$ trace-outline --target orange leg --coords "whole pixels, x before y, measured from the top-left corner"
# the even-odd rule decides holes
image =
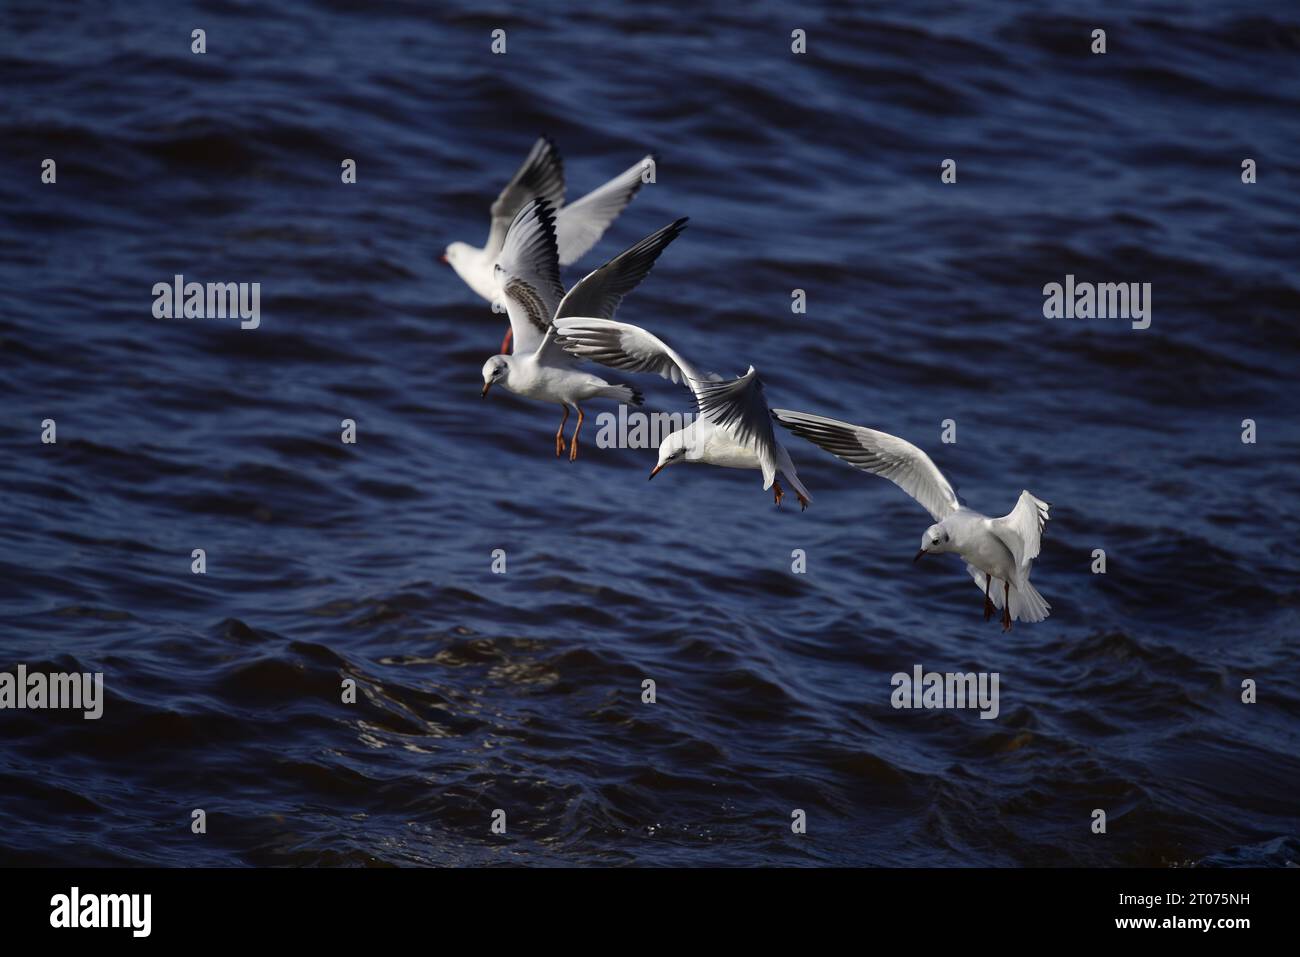
[[[780,506],[785,494],[779,481],[774,480],[773,486],[774,492],[774,501],[776,506]]]
[[[566,424],[569,413],[569,409],[567,405],[563,405],[564,415],[556,434],[556,456],[560,457],[565,449],[565,442],[563,436],[563,430]]]
[[[1003,632],[1010,632],[1012,625],[1009,604],[1009,582],[1004,581],[1004,594],[1003,625]]]
[[[576,461],[578,450],[578,436],[585,418],[583,410],[575,402],[575,407],[578,411],[578,418],[576,426],[570,442],[570,461]]]
[[[810,503],[810,500],[804,495],[796,490],[796,495],[801,507],[801,511],[806,509]]]
[[[506,355],[510,354],[510,349],[512,341],[512,328],[508,328],[502,341],[499,354]]]
[[[992,616],[995,610],[995,607],[990,598],[989,591],[993,577],[986,574],[985,604],[984,607],[984,620],[987,622]]]

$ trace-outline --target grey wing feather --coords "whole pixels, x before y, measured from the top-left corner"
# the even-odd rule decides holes
[[[557,218],[557,240],[561,265],[567,266],[582,257],[600,238],[611,223],[631,201],[643,184],[643,170],[649,157],[645,157],[637,164],[601,186],[561,209]]]
[[[687,219],[681,218],[648,236],[587,275],[570,289],[559,305],[556,318],[571,316],[594,317],[612,319],[623,297],[634,288],[648,275],[660,254],[684,230]]]
[[[562,160],[553,142],[544,135],[535,142],[528,155],[510,181],[503,189],[491,206],[491,228],[487,246],[488,253],[493,253],[501,249],[510,226],[517,215],[529,201],[540,198],[548,201],[555,210],[564,204],[565,184]]]
[[[751,365],[745,375],[731,381],[715,381],[695,380],[691,383],[701,416],[730,433],[737,443],[752,448],[758,459],[765,479],[765,488],[770,486],[778,469],[778,446],[772,428],[770,412],[767,405],[762,383]]]
[[[770,445],[775,441],[762,383],[751,365],[745,375],[729,381],[695,381],[696,400],[700,414],[717,425],[728,430],[740,441],[746,444],[758,442]]]
[[[1028,490],[1023,490],[1017,504],[1009,514],[991,521],[991,530],[1011,551],[1018,568],[1024,568],[1039,555],[1041,547],[1041,536],[1049,517],[1050,505],[1034,496]]]
[[[910,495],[938,521],[961,507],[954,489],[925,452],[909,442],[896,436],[821,416],[776,408],[771,415],[792,432],[812,442],[856,468],[888,479]]]
[[[556,320],[557,342],[572,355],[624,371],[656,374],[675,383],[689,384],[696,376],[695,368],[656,336],[635,325],[597,317],[562,316]]]
[[[521,353],[534,351],[548,330],[563,295],[555,242],[553,209],[547,200],[539,199],[530,202],[517,214],[508,231],[495,272],[505,300],[514,338],[514,352]]]

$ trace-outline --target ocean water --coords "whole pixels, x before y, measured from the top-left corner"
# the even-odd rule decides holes
[[[1300,14],[1291,4],[1141,3],[1086,12],[1074,3],[741,5],[547,4],[491,12],[474,3],[6,3],[0,33],[0,671],[103,672],[104,714],[0,710],[0,863],[112,865],[1285,865],[1299,860],[1297,429]],[[653,450],[598,448],[594,402],[577,463],[553,456],[556,410],[502,394],[480,399],[480,371],[506,326],[436,258],[451,240],[484,241],[489,203],[540,134],[556,139],[573,199],[653,151],[658,172],[581,266],[591,268],[678,215],[692,221],[618,313],[727,376],[758,368],[770,402],[898,433],[927,449],[973,508],[1002,515],[1025,487],[1054,506],[1033,577],[1054,613],[1003,635],[955,557],[910,562],[930,518],[898,489],[784,435],[813,504],[773,506],[756,473],[680,466],[647,483]],[[261,323],[153,318],[153,286],[178,274],[197,282],[260,282]],[[891,675],[914,669],[998,673],[1000,711],[893,709]],[[1043,318],[1044,284],[1077,281],[1151,283],[1151,320]],[[688,394],[667,381],[637,377],[651,410],[689,411]],[[808,53],[791,53],[791,30],[806,30]],[[206,54],[190,53],[192,29],[206,30]]]

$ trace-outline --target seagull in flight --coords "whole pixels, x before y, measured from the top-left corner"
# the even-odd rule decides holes
[[[703,375],[664,342],[643,328],[604,317],[565,315],[554,322],[559,343],[570,353],[623,371],[653,373],[690,388],[700,413],[689,425],[666,436],[660,444],[657,464],[648,477],[652,479],[666,467],[680,462],[701,463],[733,468],[762,470],[764,489],[774,488],[774,502],[779,506],[785,494],[778,476],[790,483],[803,509],[812,499],[798,477],[789,455],[774,436],[762,384],[752,365],[745,375],[728,382],[713,374]]]
[[[553,142],[546,136],[536,141],[526,159],[492,205],[490,231],[485,247],[479,248],[460,241],[449,243],[441,257],[474,292],[490,302],[496,302],[501,294],[496,284],[495,266],[502,251],[509,228],[520,210],[532,199],[547,199],[555,211],[555,232],[560,266],[568,266],[586,254],[633,198],[643,184],[643,172],[654,159],[649,155],[613,179],[570,204],[564,202],[565,184],[562,160]],[[501,347],[503,354],[509,350],[512,332],[508,331]]]
[[[900,437],[816,415],[775,408],[771,414],[780,424],[858,469],[888,479],[905,491],[929,512],[936,522],[925,531],[915,561],[930,553],[957,553],[965,562],[968,571],[985,596],[985,621],[992,616],[995,606],[1002,610],[1003,632],[1010,630],[1013,620],[1040,622],[1048,617],[1051,606],[1029,582],[1032,563],[1040,552],[1041,538],[1050,505],[1023,490],[1015,507],[1008,515],[994,519],[964,507],[948,481],[925,452]]]
[[[536,199],[520,210],[508,230],[496,269],[497,282],[502,292],[513,335],[514,352],[490,357],[482,368],[484,398],[495,383],[518,395],[561,405],[565,411],[556,436],[556,456],[562,455],[566,446],[563,434],[571,406],[579,416],[569,444],[570,461],[577,460],[579,432],[586,416],[579,402],[599,397],[640,405],[643,396],[630,386],[613,384],[578,367],[578,360],[558,345],[553,324],[557,317],[578,314],[612,318],[624,295],[631,291],[650,271],[661,252],[685,227],[685,217],[660,229],[581,279],[566,295],[560,281],[555,229],[556,215],[548,199]]]

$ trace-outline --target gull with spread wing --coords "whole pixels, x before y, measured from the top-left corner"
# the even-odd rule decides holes
[[[500,294],[495,275],[495,266],[502,251],[510,225],[523,207],[534,199],[547,199],[556,211],[555,228],[559,266],[568,266],[586,254],[633,198],[643,183],[643,173],[654,157],[648,156],[613,179],[570,204],[564,203],[565,185],[563,163],[553,142],[546,136],[536,141],[524,162],[491,206],[491,225],[486,244],[481,248],[462,242],[450,242],[441,257],[474,292],[490,302],[498,300]],[[508,331],[501,347],[503,353],[509,349],[512,332]]]
[[[624,371],[654,373],[691,389],[700,414],[691,424],[666,436],[660,444],[658,462],[648,477],[652,479],[667,466],[681,462],[702,463],[725,467],[762,470],[764,489],[774,488],[774,501],[779,506],[785,494],[777,475],[789,481],[803,509],[810,503],[810,495],[799,479],[788,454],[774,436],[761,381],[752,365],[744,376],[726,382],[715,375],[704,375],[656,336],[637,326],[590,314],[568,315],[555,319],[558,342],[571,354]]]
[[[1007,516],[991,518],[962,506],[952,486],[924,451],[899,437],[825,417],[775,408],[771,415],[781,424],[858,469],[888,479],[908,493],[932,515],[936,523],[926,530],[914,562],[929,553],[957,553],[965,562],[968,571],[985,596],[985,621],[991,617],[995,606],[1002,610],[1003,631],[1010,630],[1013,619],[1036,623],[1048,617],[1051,606],[1029,582],[1032,563],[1040,552],[1041,536],[1048,518],[1049,505],[1023,490],[1015,507]]]
[[[579,402],[599,397],[640,405],[641,393],[629,386],[612,384],[577,367],[579,361],[557,344],[553,323],[557,318],[575,314],[612,317],[623,297],[648,274],[661,252],[686,227],[684,218],[658,230],[580,280],[566,295],[561,284],[555,233],[555,214],[549,201],[538,198],[521,209],[508,230],[496,269],[513,335],[513,353],[493,356],[482,367],[484,397],[495,383],[521,396],[562,405],[565,412],[556,435],[556,456],[565,450],[563,432],[571,407],[577,410],[578,420],[569,444],[571,462],[578,456],[578,436],[585,417]]]

